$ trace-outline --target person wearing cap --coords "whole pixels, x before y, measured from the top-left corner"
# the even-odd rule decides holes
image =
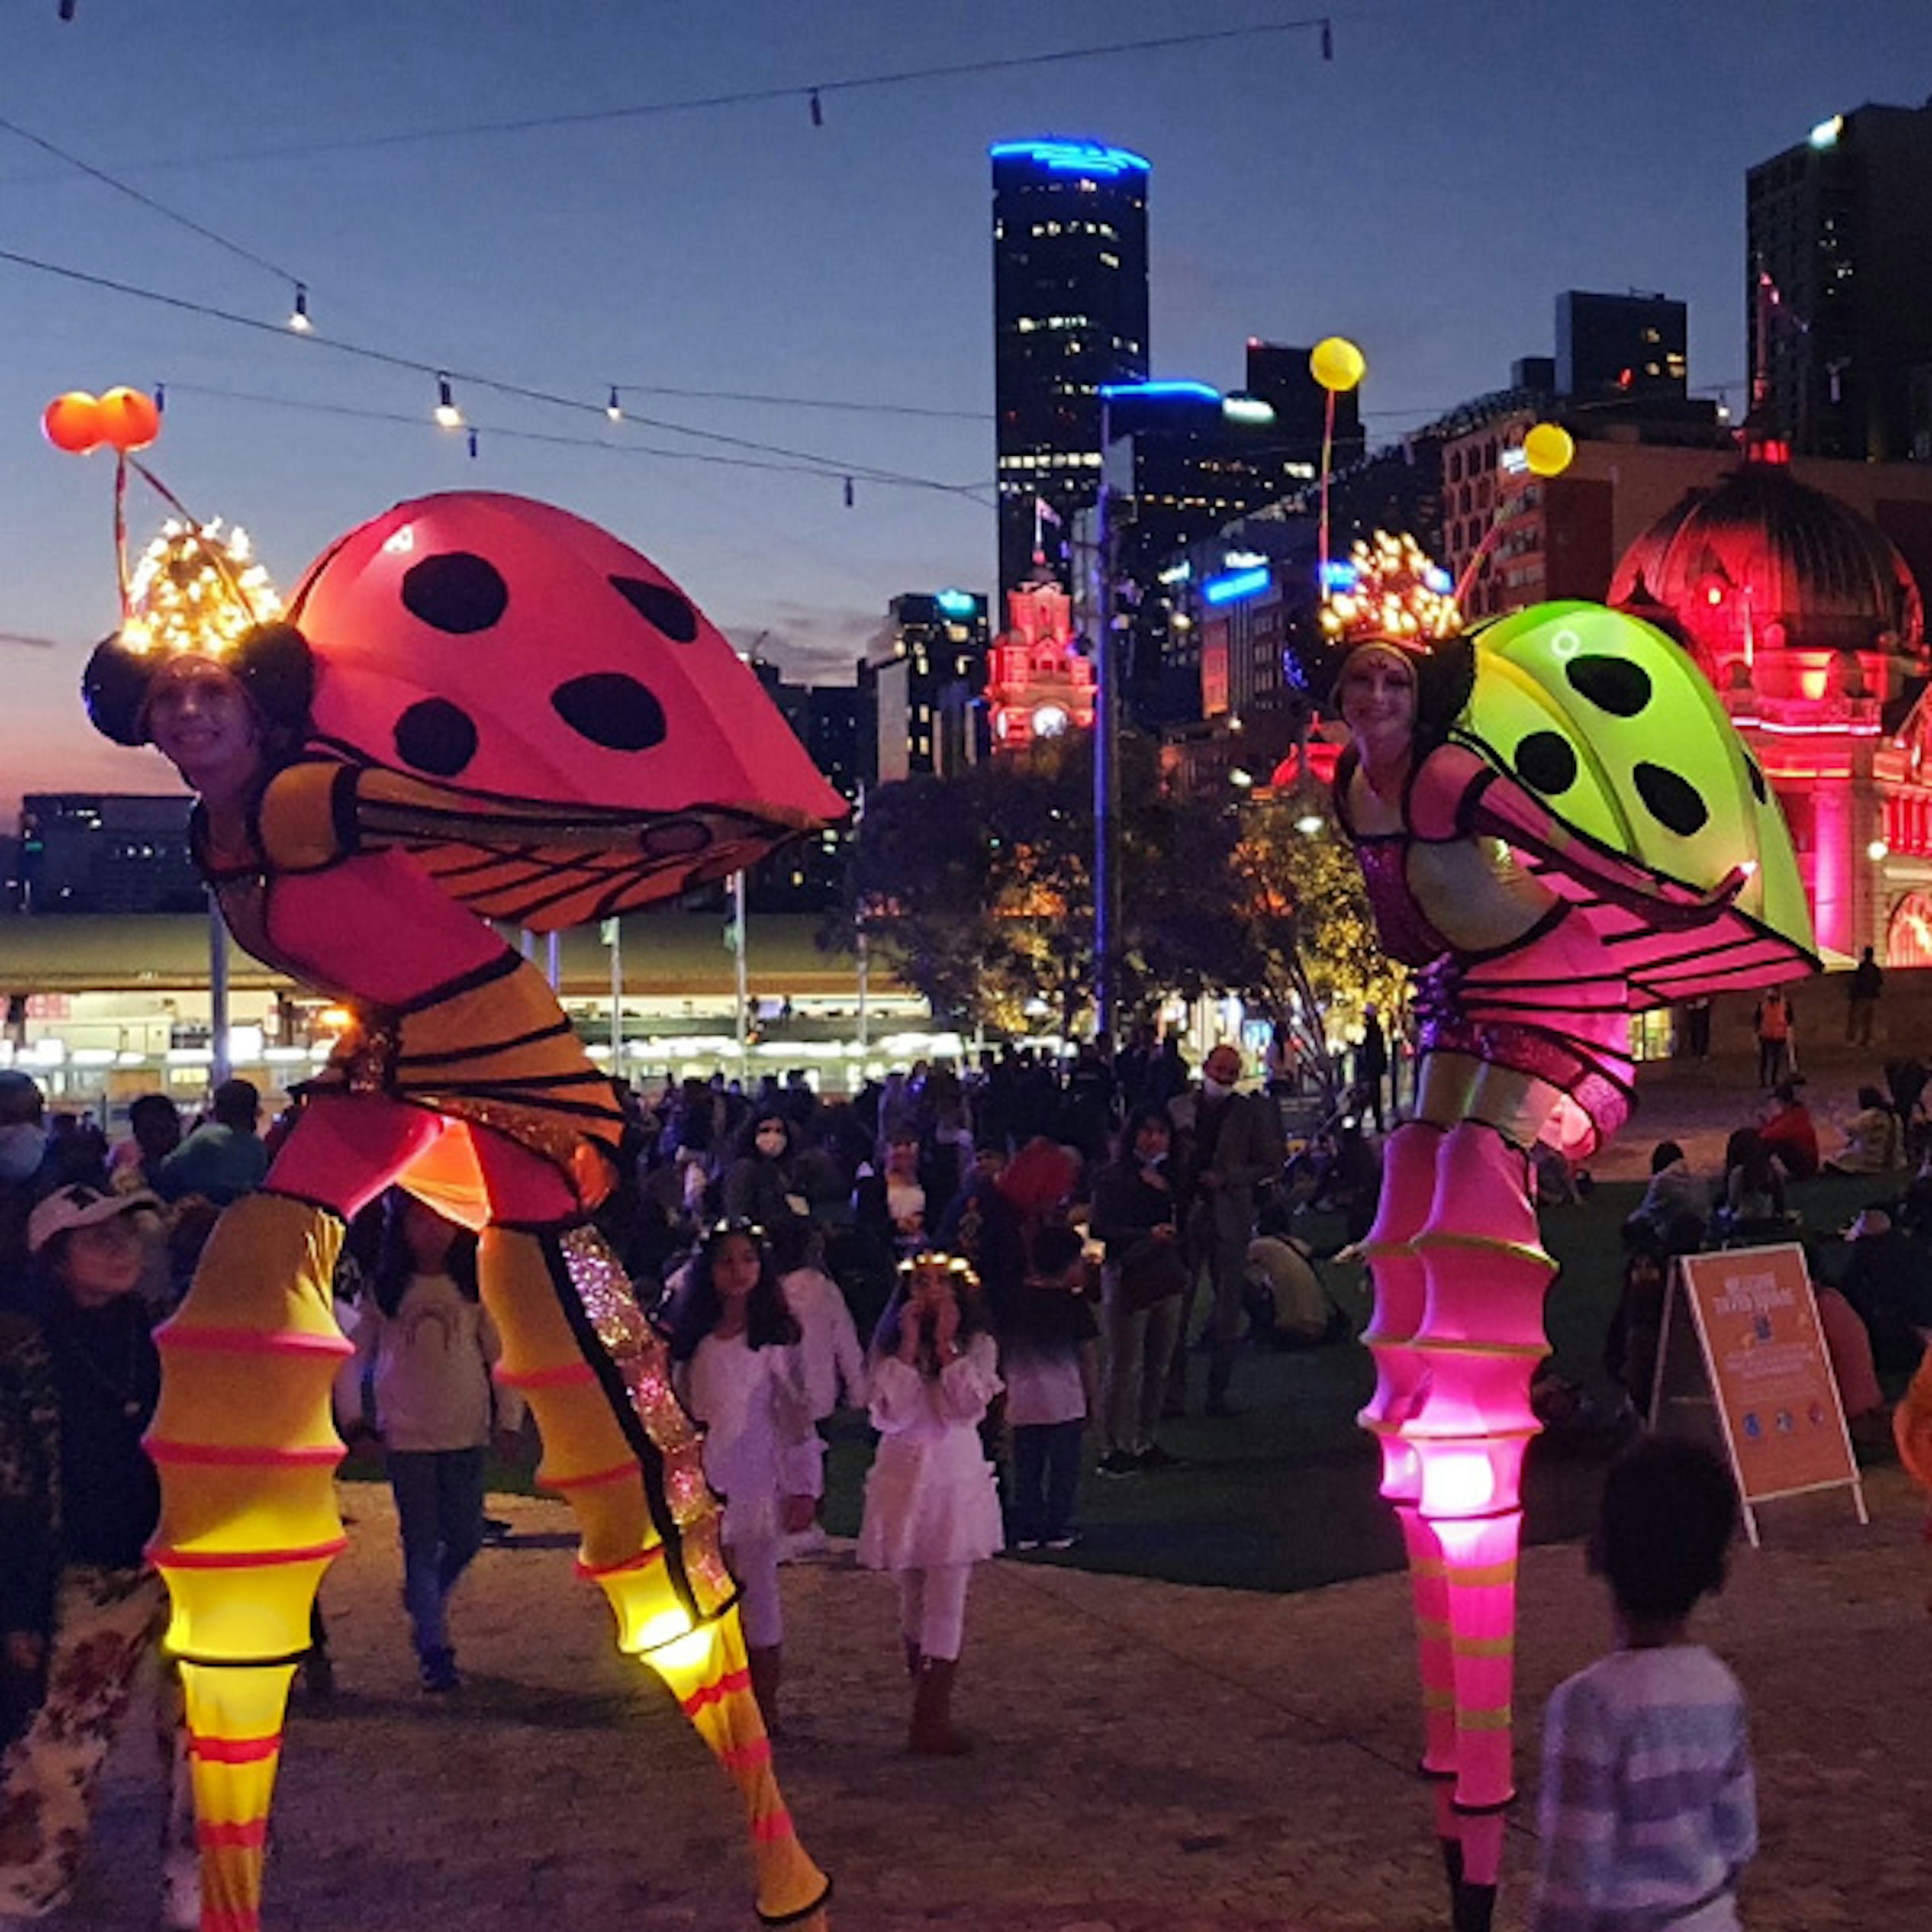
[[[158,1517],[160,1489],[141,1440],[159,1398],[160,1364],[139,1288],[148,1252],[140,1217],[159,1206],[152,1194],[118,1195],[76,1184],[57,1190],[38,1204],[28,1221],[36,1313],[10,1317],[0,1334],[0,1639],[10,1673],[36,1683],[38,1697],[0,1766],[0,1915],[39,1916],[64,1904],[76,1877],[100,1772],[127,1709],[136,1669],[156,1648],[166,1618],[166,1592],[143,1552]],[[170,1797],[161,1919],[168,1928],[195,1926],[200,1904],[177,1682],[165,1683],[157,1718]]]

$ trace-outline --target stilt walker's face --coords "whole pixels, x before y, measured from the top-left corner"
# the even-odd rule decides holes
[[[1414,670],[1395,649],[1370,646],[1354,652],[1346,664],[1336,689],[1339,707],[1361,757],[1370,760],[1405,751],[1413,738],[1416,724],[1416,686]]]
[[[240,682],[228,671],[206,658],[186,657],[174,660],[158,674],[145,718],[150,740],[194,789],[212,803],[243,796],[260,776],[262,756],[259,721]]]

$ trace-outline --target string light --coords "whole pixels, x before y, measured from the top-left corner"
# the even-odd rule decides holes
[[[476,460],[478,452],[478,434],[472,426],[467,432],[467,451],[469,457],[472,460]]]
[[[450,430],[462,427],[464,418],[454,400],[452,380],[447,373],[440,372],[437,376],[438,402],[433,412],[434,420],[440,427]]]
[[[850,510],[854,506],[855,497],[854,478],[848,475],[844,479],[843,495],[844,507]]]
[[[618,388],[614,384],[610,387],[605,413],[609,420],[614,423],[622,421],[623,413]]]
[[[296,333],[307,334],[311,331],[313,326],[309,314],[308,291],[305,284],[298,281],[295,285],[293,308],[287,326]]]
[[[811,122],[814,128],[821,128],[824,124],[823,107],[819,90],[814,87],[809,94],[809,111]]]
[[[247,532],[237,526],[223,535],[220,518],[200,526],[171,518],[142,553],[128,581],[127,616],[121,634],[123,643],[137,654],[222,656],[251,626],[280,614],[283,604],[265,569],[254,560]]]

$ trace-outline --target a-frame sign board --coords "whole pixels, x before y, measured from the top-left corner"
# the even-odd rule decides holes
[[[1688,1432],[1714,1418],[1738,1484],[1747,1532],[1754,1547],[1760,1542],[1754,1507],[1769,1499],[1849,1486],[1860,1522],[1869,1522],[1860,1479],[1802,1249],[1794,1244],[1684,1256],[1675,1262],[1666,1286],[1650,1410],[1652,1428]]]

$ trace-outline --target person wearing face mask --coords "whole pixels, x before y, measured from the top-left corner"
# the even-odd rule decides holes
[[[1244,1068],[1239,1048],[1224,1041],[1209,1052],[1198,1089],[1177,1097],[1168,1109],[1180,1156],[1186,1276],[1178,1346],[1170,1370],[1166,1406],[1169,1414],[1185,1413],[1187,1334],[1201,1287],[1208,1288],[1210,1352],[1206,1408],[1210,1417],[1230,1414],[1229,1389],[1240,1333],[1247,1246],[1254,1235],[1257,1189],[1280,1175],[1285,1157],[1274,1109],[1263,1097],[1236,1091]]]
[[[47,1147],[43,1095],[32,1077],[15,1070],[0,1070],[0,1304],[16,1304],[24,1290],[28,1268],[28,1217],[43,1190],[38,1184]]]
[[[727,1170],[723,1184],[723,1199],[726,1217],[748,1222],[767,1231],[774,1230],[788,1220],[806,1215],[808,1206],[792,1173],[793,1130],[788,1120],[779,1112],[767,1109],[758,1112],[748,1122],[739,1144],[738,1156]]]

